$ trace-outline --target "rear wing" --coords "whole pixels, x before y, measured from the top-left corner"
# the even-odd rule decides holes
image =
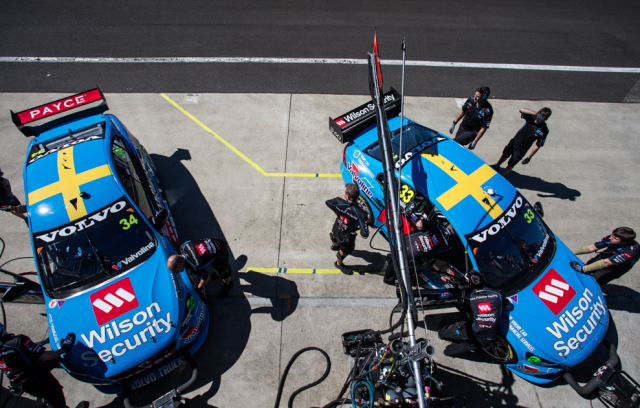
[[[95,88],[88,91],[77,94],[42,105],[19,112],[15,113],[11,110],[11,116],[14,123],[17,127],[26,137],[38,135],[65,122],[83,117],[102,113],[109,109],[105,98],[99,88]],[[69,115],[64,116],[37,126],[25,126],[28,124],[34,122],[62,113],[67,112],[99,101],[103,101],[101,103],[84,110],[76,111]]]
[[[362,131],[376,122],[375,107],[373,101],[370,101],[340,116],[336,119],[329,117],[329,129],[336,138],[342,143],[350,142]],[[392,86],[390,91],[383,95],[384,108],[387,113],[387,117],[393,117],[398,115],[401,109],[401,96]]]

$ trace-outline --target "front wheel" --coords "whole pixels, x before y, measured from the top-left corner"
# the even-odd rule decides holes
[[[200,282],[200,277],[196,272],[191,265],[187,264],[186,267],[186,271],[192,285],[198,295],[203,301],[207,298],[206,294],[205,287],[198,289],[198,286]]]
[[[489,347],[483,348],[483,351],[488,355],[495,361],[502,364],[515,364],[518,360],[517,356],[513,348],[507,340],[502,336],[498,335],[496,339]]]

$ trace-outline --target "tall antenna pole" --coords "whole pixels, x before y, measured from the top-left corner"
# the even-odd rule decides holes
[[[398,157],[402,157],[403,153],[402,149],[403,145],[403,136],[404,114],[404,96],[405,74],[405,65],[406,47],[405,43],[406,39],[404,39],[401,47],[403,54],[402,75],[401,98],[401,116],[399,148]],[[402,171],[402,166],[399,170],[398,179],[398,189],[397,204],[397,208],[400,208],[400,199]],[[400,214],[399,211],[396,215],[396,224],[400,224]]]
[[[404,284],[404,294],[407,298],[408,309],[406,315],[410,345],[413,350],[416,346],[414,317],[415,305],[407,265],[404,247],[404,235],[399,222],[396,223],[399,206],[395,199],[398,192],[396,185],[393,181],[395,169],[393,163],[393,156],[390,132],[382,98],[382,76],[380,68],[377,45],[377,32],[374,36],[374,53],[369,53],[370,79],[370,92],[376,106],[376,110],[378,137],[383,160],[383,166],[389,190],[388,196],[392,214],[387,215],[387,228],[391,250],[395,252]],[[419,399],[419,408],[427,408],[424,396],[424,390],[419,361],[412,361],[411,363]]]

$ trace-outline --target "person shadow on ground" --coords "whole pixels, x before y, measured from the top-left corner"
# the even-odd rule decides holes
[[[577,190],[570,188],[563,184],[558,182],[549,182],[537,177],[521,174],[514,170],[507,174],[506,179],[514,186],[519,189],[538,191],[545,194],[536,194],[540,197],[545,198],[557,198],[565,200],[575,201],[577,197],[581,196],[581,192]]]

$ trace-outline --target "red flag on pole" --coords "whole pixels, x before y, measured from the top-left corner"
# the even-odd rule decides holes
[[[374,51],[376,67],[377,74],[379,87],[381,91],[383,88],[383,84],[382,75],[380,67],[380,63],[378,51],[377,38],[377,30],[375,30],[374,33]]]

